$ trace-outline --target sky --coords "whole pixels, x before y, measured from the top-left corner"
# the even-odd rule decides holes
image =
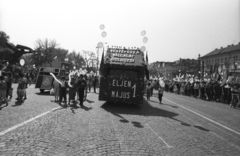
[[[3,31],[10,36],[10,42],[30,47],[34,49],[36,40],[40,39],[43,40],[47,39],[56,41],[61,48],[82,53],[82,50],[97,52],[97,43],[102,42],[109,46],[140,47],[145,46],[148,56],[149,62],[161,61],[172,62],[184,58],[197,59],[199,54],[203,56],[217,48],[224,47],[231,44],[238,44],[240,41],[240,0],[20,0],[0,0],[0,31]],[[143,37],[148,37],[148,43],[143,43]],[[102,23],[106,27],[102,30],[99,28]],[[104,30],[108,36],[104,37],[101,35]],[[145,36],[140,35],[144,29],[146,32]],[[99,55],[101,57],[101,48]]]

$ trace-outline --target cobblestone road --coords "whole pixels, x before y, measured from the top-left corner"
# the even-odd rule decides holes
[[[221,111],[212,110],[212,115],[204,114],[214,108],[208,108],[208,111],[204,111],[196,106],[197,104],[189,105],[194,102],[200,105],[204,102],[192,98],[184,97],[178,95],[166,93],[164,96],[163,104],[159,104],[156,97],[152,97],[150,102],[145,101],[142,106],[113,104],[97,101],[98,94],[89,94],[84,108],[75,107],[61,108],[52,111],[45,115],[4,134],[0,135],[0,155],[41,155],[52,156],[57,155],[61,156],[80,155],[133,155],[137,156],[141,155],[172,156],[205,156],[216,155],[226,156],[239,155],[240,151],[240,136],[215,124],[210,122],[203,118],[169,101],[170,100],[189,108],[194,109],[212,119],[215,119]],[[51,96],[34,94],[38,91],[34,89],[29,90],[30,97],[24,104],[18,107],[7,106],[0,111],[0,121],[4,123],[1,127],[1,132],[13,126],[59,106],[52,102],[53,97]],[[229,115],[239,112],[239,110],[234,110],[226,106],[217,107]],[[236,121],[232,121],[228,126],[236,130]],[[230,118],[223,118],[222,123],[227,122]],[[9,115],[12,118],[7,123],[3,121],[8,119]],[[239,116],[235,116],[231,118],[239,121]],[[205,104],[217,105],[206,101]],[[10,101],[10,105],[14,105],[14,101]],[[12,115],[15,111],[17,115]]]

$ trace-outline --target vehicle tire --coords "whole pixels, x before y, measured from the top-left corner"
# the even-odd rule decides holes
[[[40,92],[43,93],[44,93],[44,89],[40,89]]]

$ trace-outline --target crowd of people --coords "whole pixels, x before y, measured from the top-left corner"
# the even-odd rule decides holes
[[[84,97],[87,92],[91,92],[92,88],[94,93],[98,93],[95,91],[99,84],[99,77],[95,75],[79,74],[71,73],[69,74],[69,78],[67,81],[67,77],[61,77],[58,75],[56,76],[51,73],[51,74],[54,78],[54,82],[53,83],[51,92],[54,92],[51,94],[54,94],[55,98],[55,102],[57,102],[61,105],[62,101],[64,102],[64,106],[70,105],[71,102],[75,104],[78,99],[80,103],[81,108],[83,105]],[[8,102],[13,96],[13,89],[12,85],[13,83],[17,83],[17,87],[16,91],[17,95],[16,100],[20,102],[22,102],[27,99],[27,91],[26,91],[29,85],[31,85],[31,84],[33,80],[30,74],[31,73],[20,73],[17,75],[17,79],[15,82],[12,72],[8,71],[7,72],[3,71],[1,71],[0,82],[0,108],[3,103],[5,103],[7,107],[8,106]],[[67,99],[67,94],[68,96],[68,102]]]
[[[96,93],[96,89],[99,83],[98,76],[82,74],[70,73],[69,76],[68,80],[64,77],[60,77],[59,75],[55,76],[53,73],[49,73],[53,76],[54,80],[53,85],[51,90],[51,94],[54,94],[55,98],[55,102],[58,102],[60,106],[67,107],[68,105],[75,104],[78,99],[80,101],[79,105],[82,107],[83,107],[84,97],[87,92],[91,92],[92,87],[93,88],[93,92]],[[67,98],[67,87],[68,89],[68,101]],[[62,103],[62,102],[64,102],[63,106]]]
[[[203,100],[210,101],[225,103],[230,105],[230,107],[236,108],[240,108],[240,84],[234,83],[227,80],[224,84],[222,81],[218,81],[210,79],[206,80],[192,79],[192,81],[186,80],[173,80],[165,79],[164,82],[164,91],[181,95],[192,97]],[[150,89],[150,96],[152,95],[153,89],[154,88],[158,89],[159,87],[159,80],[157,79],[152,79],[149,81]]]
[[[8,100],[12,99],[13,89],[12,87],[13,81],[14,80],[11,72],[9,71],[7,72],[1,71],[0,82],[0,107],[2,104],[2,102],[5,102],[6,106],[8,106]],[[26,76],[26,74],[19,74],[17,90],[16,89],[17,94],[17,98],[15,98],[19,101],[22,101],[27,99],[27,95],[26,90],[29,84],[30,86],[31,84],[29,81]]]

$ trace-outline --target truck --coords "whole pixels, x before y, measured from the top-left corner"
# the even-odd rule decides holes
[[[35,88],[39,88],[41,93],[42,93],[46,90],[48,90],[50,91],[52,87],[54,79],[50,74],[51,73],[52,73],[56,76],[59,75],[60,77],[64,76],[67,80],[68,78],[68,77],[70,69],[70,64],[65,62],[55,61],[53,61],[51,66],[47,67],[40,67],[38,72],[37,79],[36,83]]]
[[[144,59],[144,53],[138,48],[133,49],[121,48],[110,48],[108,47],[106,51],[106,56],[103,55],[100,67],[100,74],[99,101],[103,101],[134,104],[142,104],[143,100],[145,85],[145,76],[147,76],[148,71],[146,63]]]

